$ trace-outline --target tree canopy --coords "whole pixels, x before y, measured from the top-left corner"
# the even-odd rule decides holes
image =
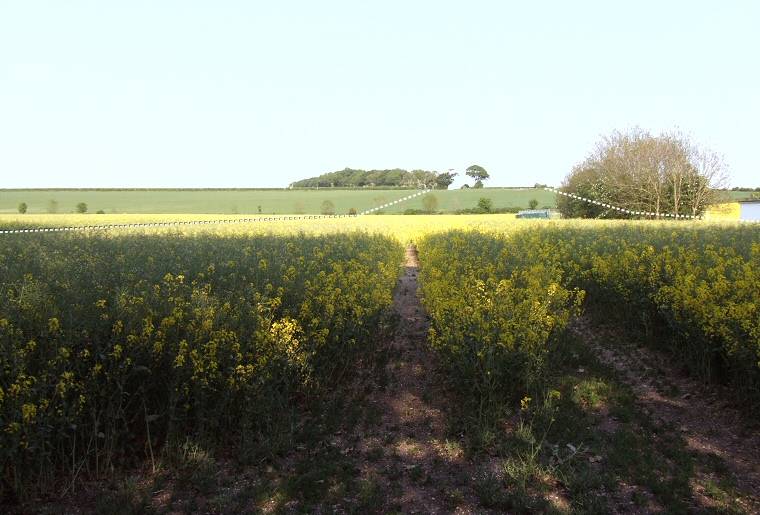
[[[437,175],[436,181],[436,185],[438,189],[447,189],[454,182],[454,178],[459,175],[456,173],[448,172],[444,172]]]
[[[410,172],[401,168],[381,170],[366,170],[345,168],[344,170],[328,173],[315,177],[294,182],[291,187],[303,188],[316,187],[324,188],[329,187],[386,187],[435,188],[438,173],[419,169]]]
[[[475,187],[478,188],[483,186],[483,181],[488,179],[489,175],[486,170],[482,167],[478,165],[472,165],[466,169],[466,174],[476,180]]]
[[[660,214],[669,213],[681,216],[700,216],[710,204],[718,200],[728,180],[728,169],[722,156],[679,131],[672,131],[655,136],[637,127],[626,132],[616,131],[604,136],[585,160],[573,168],[563,181],[562,190],[587,199],[633,211]],[[598,218],[629,218],[628,213],[560,195],[557,202],[560,211],[564,217]]]

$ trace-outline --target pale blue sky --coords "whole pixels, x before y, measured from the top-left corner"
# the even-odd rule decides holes
[[[603,134],[637,125],[656,133],[677,127],[726,156],[734,186],[760,186],[760,2],[750,1],[537,1],[533,2],[485,1],[68,1],[0,0],[0,188],[33,187],[286,187],[290,182],[345,168],[399,168],[463,172],[471,164],[481,164],[491,175],[491,186],[532,185],[537,182],[558,186],[574,164],[584,159]]]

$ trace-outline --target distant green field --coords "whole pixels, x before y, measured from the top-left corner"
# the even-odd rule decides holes
[[[750,198],[754,194],[759,192],[745,191],[730,191],[729,196],[731,201],[745,200]]]
[[[0,189],[0,213],[17,214],[19,203],[25,203],[29,214],[47,213],[51,199],[57,203],[59,214],[75,213],[77,203],[84,202],[87,206],[87,213],[95,213],[100,210],[110,214],[311,214],[319,214],[325,199],[333,202],[336,214],[345,214],[352,208],[362,212],[416,193],[416,190],[354,190],[332,189],[296,190],[278,189],[200,189],[196,190],[162,189],[121,190],[115,189],[27,189]],[[435,190],[429,193],[437,198],[440,210],[451,211],[475,207],[481,197],[491,198],[495,208],[511,207],[527,208],[530,199],[537,199],[539,207],[555,207],[555,194],[541,189],[484,188],[477,189]],[[408,209],[423,209],[421,196],[385,209],[386,214],[399,214]]]

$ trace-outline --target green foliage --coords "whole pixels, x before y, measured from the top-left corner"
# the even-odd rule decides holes
[[[401,169],[372,170],[370,171],[346,168],[344,170],[324,174],[320,176],[291,183],[291,188],[308,188],[351,187],[358,188],[370,186],[375,187],[404,187],[408,188],[431,187],[436,183],[437,173],[420,170],[415,170],[411,172]]]
[[[80,214],[83,214],[87,212],[87,204],[83,202],[81,202],[76,205],[76,212]]]
[[[482,197],[478,200],[477,209],[478,211],[484,213],[491,213],[493,210],[493,200],[487,197]]]
[[[47,212],[51,214],[53,214],[58,213],[59,209],[59,205],[57,201],[53,199],[49,199],[47,205]]]
[[[438,198],[431,193],[429,193],[424,196],[422,201],[425,209],[428,213],[435,213],[438,209]]]
[[[25,214],[27,211],[27,204],[23,202],[21,202],[18,206],[18,212],[21,214]]]
[[[445,172],[437,175],[435,186],[439,189],[447,189],[453,182],[455,177],[459,175],[457,174],[459,173]]]
[[[475,179],[475,188],[483,188],[483,181],[489,179],[489,175],[486,170],[482,167],[478,165],[472,165],[466,169],[466,175],[467,175]]]
[[[538,205],[538,200],[533,198],[529,201],[528,206],[530,210],[536,209]]]
[[[321,208],[321,213],[324,215],[334,215],[335,213],[335,206],[333,202],[328,199],[323,201]]]

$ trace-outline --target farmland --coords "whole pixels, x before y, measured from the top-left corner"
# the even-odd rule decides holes
[[[208,189],[191,190],[171,189],[134,190],[102,189],[10,190],[0,190],[0,214],[18,213],[19,203],[26,203],[29,214],[43,214],[49,212],[51,200],[55,202],[60,213],[74,213],[77,205],[82,202],[88,206],[88,213],[125,214],[316,214],[322,213],[322,205],[327,199],[334,204],[336,214],[347,214],[352,207],[361,212],[415,193],[417,190],[391,189],[387,190],[377,189],[348,190],[338,189],[289,190],[283,189],[240,189],[236,190]],[[491,198],[495,207],[515,207],[527,209],[530,200],[535,198],[541,207],[555,205],[555,195],[542,189],[526,188],[485,188],[479,189],[437,190],[431,192],[438,198],[440,210],[451,211],[467,208],[474,208],[481,197]],[[422,198],[416,198],[406,203],[387,208],[385,212],[389,214],[400,214],[406,209],[423,209]]]
[[[760,284],[760,226],[711,222],[631,222],[519,221],[508,215],[441,215],[437,216],[340,218],[92,230],[0,235],[1,483],[2,498],[27,507],[51,493],[70,496],[87,482],[120,481],[117,497],[137,512],[154,510],[149,492],[170,488],[179,493],[163,505],[186,511],[225,509],[308,511],[338,506],[349,512],[403,511],[403,489],[417,489],[437,498],[443,511],[466,506],[475,511],[533,510],[562,513],[628,509],[686,512],[714,507],[737,513],[752,507],[754,485],[738,478],[728,457],[692,449],[683,435],[640,406],[622,374],[599,355],[657,352],[700,384],[724,387],[727,404],[754,410],[760,403],[758,288]],[[423,366],[416,402],[429,413],[420,421],[411,416],[418,405],[407,403],[398,419],[390,419],[383,398],[406,399],[405,382],[393,379]],[[699,393],[680,389],[661,363],[645,371],[673,401]],[[95,215],[24,215],[37,222],[76,227]],[[140,471],[154,483],[144,491],[113,471]],[[419,272],[398,267],[410,242],[418,249]],[[154,220],[143,215],[97,215],[112,223]],[[221,497],[225,482],[249,481],[251,488]],[[183,505],[181,491],[205,499],[206,505]],[[112,504],[114,496],[102,491],[87,502]],[[443,413],[436,438],[423,439],[438,415]],[[199,219],[198,215],[174,215],[173,220]]]

